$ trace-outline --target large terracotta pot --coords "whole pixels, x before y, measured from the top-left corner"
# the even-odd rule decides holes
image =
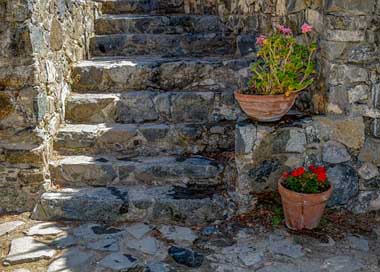
[[[236,99],[240,105],[242,109],[247,115],[253,119],[264,122],[271,122],[279,120],[290,110],[294,103],[298,93],[292,93],[288,96],[282,95],[252,95],[242,94],[238,89],[234,94]]]
[[[326,204],[332,193],[333,189],[331,184],[329,190],[322,193],[312,194],[308,194],[298,193],[287,189],[282,185],[281,180],[278,183],[278,189],[281,196],[282,202],[285,218],[286,224],[289,229],[297,230],[306,229],[312,229],[317,227],[323,214]]]

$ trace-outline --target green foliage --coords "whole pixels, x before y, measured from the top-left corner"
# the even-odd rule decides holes
[[[305,174],[299,177],[288,177],[285,182],[286,182],[286,188],[296,192],[309,193],[319,193],[321,185],[323,185],[322,183],[318,182],[316,175],[312,174]]]
[[[312,84],[314,80],[313,76],[316,74],[314,57],[317,47],[315,42],[305,45],[297,42],[296,38],[291,35],[285,35],[277,31],[271,36],[265,39],[262,44],[257,55],[259,60],[251,65],[252,77],[249,82],[250,88],[244,92],[249,94],[272,95],[282,94],[289,95],[293,92],[298,92],[305,89]],[[306,33],[302,35],[306,38]]]
[[[283,210],[281,206],[277,207],[275,207],[273,211],[274,214],[272,218],[272,225],[275,227],[279,225],[283,222],[284,218]]]
[[[326,171],[325,167],[316,167],[312,166],[311,169],[306,169],[302,167],[296,169],[290,173],[284,173],[284,179],[282,183],[284,187],[290,190],[295,192],[309,194],[319,193],[329,190],[330,184],[327,178]]]

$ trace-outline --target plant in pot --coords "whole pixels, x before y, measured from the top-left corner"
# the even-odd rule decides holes
[[[312,229],[317,227],[324,211],[326,204],[332,193],[333,188],[327,177],[326,170],[323,166],[316,167],[312,165],[308,168],[301,167],[289,172],[285,172],[278,183],[278,189],[281,196],[282,203],[287,227],[294,230],[308,229]]]
[[[262,35],[256,39],[256,44],[260,47],[257,54],[258,60],[252,64],[251,68],[252,76],[246,89],[239,90],[235,91],[235,97],[244,112],[253,119],[266,122],[276,121],[282,118],[290,109],[294,103],[298,93],[308,87],[313,83],[316,72],[315,67],[314,57],[317,47],[316,43],[311,41],[310,33],[313,28],[307,24],[303,24],[301,30],[303,39],[297,39],[292,33],[291,29],[280,25],[271,36],[266,37]]]

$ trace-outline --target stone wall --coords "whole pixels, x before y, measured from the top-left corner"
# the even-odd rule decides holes
[[[31,209],[40,193],[49,185],[49,176],[47,164],[51,153],[51,138],[56,132],[57,128],[64,116],[63,102],[70,91],[69,83],[71,63],[86,58],[88,52],[88,40],[93,31],[94,20],[97,15],[97,4],[83,1],[44,0],[0,0],[0,123],[0,212],[18,211]]]
[[[277,1],[286,2],[283,14],[288,14],[295,23],[302,18],[317,30],[320,49],[318,56],[319,82],[313,88],[310,99],[313,116],[302,118],[290,118],[276,124],[258,124],[251,122],[242,122],[236,126],[236,160],[239,176],[236,186],[242,213],[255,200],[252,193],[275,189],[278,178],[286,170],[303,165],[322,164],[328,168],[329,177],[335,188],[333,196],[329,203],[330,206],[344,206],[357,213],[380,209],[380,178],[379,174],[380,158],[380,127],[379,123],[380,95],[379,43],[380,35],[380,1],[372,0],[355,1],[339,0],[326,0],[318,6],[307,6],[307,2],[316,3],[320,1],[303,1]],[[318,117],[317,113],[325,113]]]

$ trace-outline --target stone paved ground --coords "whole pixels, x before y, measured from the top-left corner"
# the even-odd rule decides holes
[[[360,232],[360,227],[345,230],[338,235],[333,234],[322,239],[318,232],[298,234],[287,231],[284,227],[267,228],[257,224],[252,227],[244,227],[241,222],[234,220],[217,225],[203,226],[192,229],[180,226],[150,225],[140,223],[105,226],[99,224],[67,222],[38,222],[29,219],[29,214],[25,213],[17,216],[3,216],[0,220],[0,271],[51,271],[128,271],[161,272],[183,271],[248,272],[256,271],[261,272],[352,272],[356,271],[369,272],[380,272],[380,214],[370,214],[372,223],[365,232]]]

